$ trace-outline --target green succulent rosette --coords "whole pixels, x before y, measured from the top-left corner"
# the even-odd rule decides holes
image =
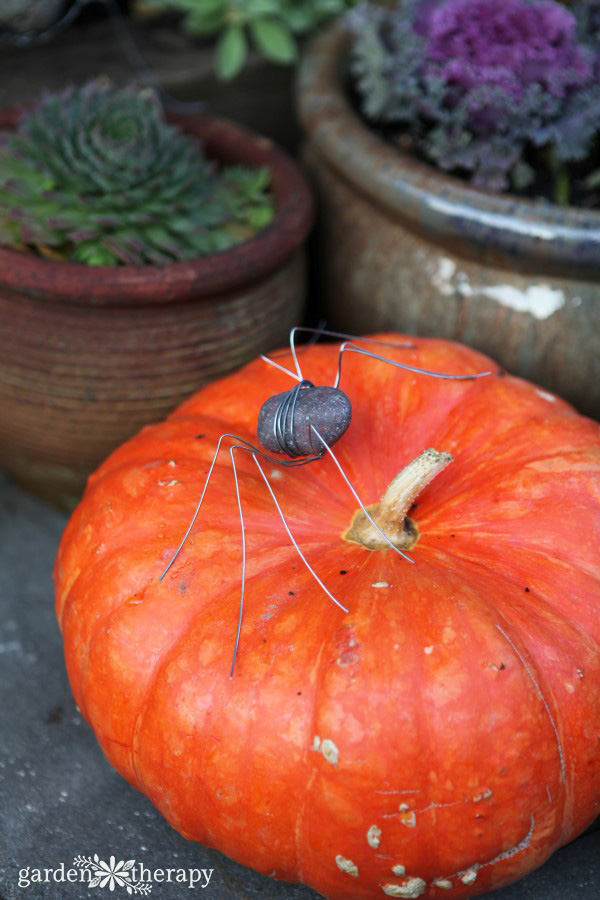
[[[274,199],[270,189],[270,171],[265,168],[223,167],[207,159],[198,141],[165,120],[159,100],[152,88],[116,88],[107,81],[99,80],[44,97],[36,108],[23,116],[16,130],[0,136],[0,244],[30,248],[45,255],[91,265],[146,264],[161,265],[223,251],[249,238],[270,223],[274,215]]]

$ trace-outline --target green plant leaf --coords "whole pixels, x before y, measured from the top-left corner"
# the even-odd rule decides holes
[[[220,31],[224,25],[226,20],[226,4],[221,0],[215,0],[215,2],[196,4],[194,8],[191,6],[183,21],[183,27],[186,32],[190,34],[210,35]]]
[[[280,0],[248,0],[245,4],[247,15],[249,19],[255,19],[261,17],[274,15],[276,16],[280,14],[281,10],[281,4]]]
[[[266,17],[253,20],[250,25],[253,38],[259,51],[268,59],[277,63],[288,64],[294,62],[297,57],[297,45],[292,33],[287,26],[275,18]]]
[[[223,80],[230,80],[235,77],[244,65],[247,54],[247,43],[243,28],[233,25],[227,27],[222,33],[217,44],[216,53],[216,75]]]

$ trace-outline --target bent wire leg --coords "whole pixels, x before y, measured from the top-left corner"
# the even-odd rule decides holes
[[[225,437],[235,437],[231,435],[223,434],[218,441],[216,450],[206,478],[203,490],[195,511],[187,529],[182,539],[173,556],[158,580],[162,581],[179,555],[183,547],[186,542],[200,512],[204,499],[221,447],[222,442]]]
[[[294,373],[265,355],[261,354],[260,357],[263,361],[276,368],[288,375],[292,378],[300,382],[303,380],[302,377]]]
[[[370,357],[371,358],[414,373],[449,380],[472,380],[493,374],[489,371],[465,375],[444,374],[422,369],[379,356],[353,344],[345,342],[340,347],[337,373],[333,387],[338,388],[341,377],[342,361],[342,356],[344,352],[351,352]]]
[[[363,512],[371,523],[392,549],[409,562],[414,564],[414,560],[405,553],[399,548],[395,546],[389,538],[377,524],[367,510],[345,472],[331,449],[315,427],[311,425],[311,429],[317,437],[334,462],[351,491]]]
[[[412,343],[392,342],[382,341],[374,338],[362,337],[319,328],[313,328],[301,326],[294,326],[290,332],[290,348],[298,376],[302,378],[302,373],[298,362],[295,341],[296,333],[300,331],[312,334],[318,338],[322,336],[327,336],[353,340],[381,345],[408,349],[415,348],[416,345]]]
[[[246,573],[246,540],[244,519],[237,470],[234,453],[238,449],[248,449],[234,444],[230,449],[230,453],[232,464],[235,483],[236,494],[240,520],[242,540],[242,573],[240,603],[238,622],[230,673],[232,679],[239,645],[242,623],[244,606]]]
[[[338,607],[346,613],[348,613],[348,609],[340,603],[328,589],[311,566],[296,541],[288,525],[284,514],[278,501],[274,491],[263,469],[258,460],[257,455],[252,453],[254,460],[266,484],[290,540],[306,567],[323,590]]]
[[[328,330],[320,326],[316,328],[301,326],[294,326],[290,332],[290,349],[296,369],[296,374],[273,361],[279,357],[287,354],[287,351],[283,351],[270,357],[260,355],[264,361],[274,366],[297,380],[304,380],[297,357],[297,353],[301,352],[314,344],[322,336],[336,337],[381,345],[406,349],[414,349],[417,345],[407,342],[390,342],[368,337],[358,337],[354,335]],[[295,345],[295,336],[297,332],[304,332],[312,334],[311,339],[299,349]]]

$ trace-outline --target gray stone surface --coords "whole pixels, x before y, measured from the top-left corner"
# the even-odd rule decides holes
[[[135,860],[149,868],[214,868],[209,888],[194,891],[211,900],[258,898],[265,900],[317,900],[317,895],[307,888],[278,883],[235,864],[220,854],[180,838],[142,795],[131,788],[106,763],[90,731],[76,710],[64,671],[61,642],[53,611],[52,565],[65,517],[20,489],[0,472],[0,779],[0,900],[31,897],[37,900],[89,900],[90,890],[81,884],[33,884],[28,887],[18,887],[18,873],[23,867],[56,869],[62,861],[68,869],[76,855]],[[496,900],[593,900],[600,897],[600,831],[595,829],[555,854],[542,868],[520,882],[493,895]],[[151,897],[178,900],[190,895],[187,886],[154,884]],[[117,887],[113,896],[126,896],[125,889]]]

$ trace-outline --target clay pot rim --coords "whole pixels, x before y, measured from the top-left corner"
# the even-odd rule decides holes
[[[343,23],[337,23],[309,43],[300,65],[297,86],[299,118],[313,145],[330,165],[377,204],[421,230],[459,241],[477,252],[491,245],[514,265],[515,259],[547,264],[564,269],[600,273],[600,212],[571,207],[560,207],[547,201],[530,200],[509,194],[496,194],[470,186],[390,145],[366,124],[352,107],[343,84],[352,34]]]
[[[240,163],[257,166],[267,165],[271,169],[277,209],[272,222],[252,238],[228,250],[189,261],[176,262],[161,266],[92,266],[66,261],[53,261],[0,246],[0,286],[32,296],[85,306],[135,306],[179,302],[232,292],[244,285],[257,282],[283,265],[305,240],[314,222],[315,204],[306,176],[290,156],[268,139],[225,119],[208,115],[186,116],[168,115],[169,119],[203,142],[208,155],[226,163]],[[0,110],[0,129],[15,125],[22,108],[13,107]]]

